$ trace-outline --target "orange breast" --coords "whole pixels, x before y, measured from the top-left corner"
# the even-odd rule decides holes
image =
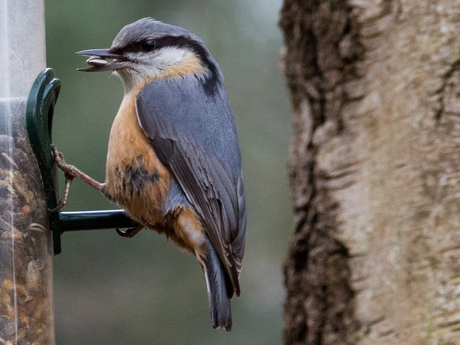
[[[109,196],[128,212],[133,219],[145,226],[161,233],[165,232],[176,244],[190,251],[195,253],[201,264],[205,254],[202,249],[205,239],[202,226],[195,212],[179,204],[173,214],[165,214],[165,203],[170,184],[173,178],[159,160],[138,123],[135,107],[136,96],[138,92],[133,91],[125,96],[112,126],[110,135],[106,168],[106,189]]]
[[[135,108],[135,102],[138,91],[134,90],[124,97],[111,129],[106,166],[106,188],[110,197],[128,211],[132,218],[147,227],[163,223],[164,214],[163,207],[171,180],[171,176],[156,156],[144,133],[138,123]]]

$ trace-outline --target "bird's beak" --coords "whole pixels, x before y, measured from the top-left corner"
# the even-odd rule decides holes
[[[84,68],[78,68],[77,71],[95,72],[121,69],[126,67],[127,63],[131,61],[123,55],[115,54],[109,51],[111,49],[91,49],[77,52],[74,54],[86,56],[91,56],[86,62],[92,67]],[[110,61],[106,60],[107,58],[114,61]]]

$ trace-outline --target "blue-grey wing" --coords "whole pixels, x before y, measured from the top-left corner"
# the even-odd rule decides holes
[[[198,214],[212,243],[224,265],[229,276],[236,294],[239,295],[239,286],[238,279],[245,245],[246,213],[240,154],[236,129],[233,115],[226,92],[223,87],[211,95],[205,92],[198,79],[192,75],[187,77],[162,79],[154,81],[144,87],[137,97],[136,107],[139,124],[150,141],[156,154],[175,178],[190,203]]]

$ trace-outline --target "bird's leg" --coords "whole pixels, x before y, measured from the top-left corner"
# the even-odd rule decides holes
[[[52,152],[54,159],[55,163],[65,174],[66,181],[65,184],[64,195],[58,203],[57,207],[49,211],[54,212],[58,211],[67,204],[70,189],[70,185],[74,178],[78,178],[85,182],[105,195],[105,184],[97,181],[74,166],[65,162],[64,155],[58,151],[57,146],[51,145]]]
[[[129,228],[123,232],[117,228],[116,230],[119,235],[126,238],[131,238],[133,237],[143,229],[144,227],[144,226],[140,224],[135,227]]]
[[[72,181],[73,181],[74,177],[69,175],[65,174],[65,178],[66,178],[65,182],[65,186],[63,196],[59,201],[56,207],[52,209],[48,210],[53,213],[56,212],[57,212],[64,207],[67,203],[70,190],[70,186]]]

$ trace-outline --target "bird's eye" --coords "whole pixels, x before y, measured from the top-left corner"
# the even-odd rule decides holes
[[[155,49],[155,44],[154,40],[150,39],[148,39],[142,43],[142,50],[148,52],[149,52]]]

